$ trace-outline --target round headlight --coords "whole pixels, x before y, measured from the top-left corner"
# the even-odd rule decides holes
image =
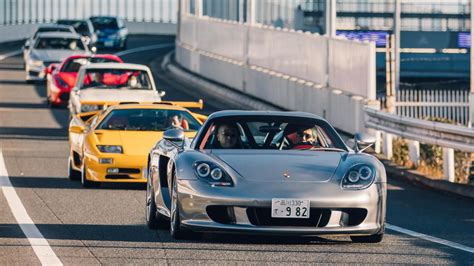
[[[350,182],[355,183],[359,181],[360,176],[358,172],[354,171],[350,171],[348,175],[348,179]]]
[[[202,177],[207,177],[210,173],[210,166],[208,164],[204,163],[200,163],[196,168],[196,170],[199,176]]]
[[[370,179],[370,178],[372,175],[372,169],[370,167],[366,166],[362,166],[359,170],[358,173],[360,177],[360,179],[365,180],[363,181]]]
[[[223,173],[221,169],[217,168],[216,168],[211,171],[211,178],[217,181],[221,179],[223,177]]]

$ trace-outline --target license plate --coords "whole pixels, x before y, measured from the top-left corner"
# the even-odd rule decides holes
[[[271,218],[309,218],[310,210],[310,200],[292,199],[272,199],[272,209]]]
[[[105,43],[104,41],[104,46],[108,47],[112,47],[114,44],[114,42],[112,41],[106,41]]]

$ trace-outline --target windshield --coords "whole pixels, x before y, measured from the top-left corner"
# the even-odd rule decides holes
[[[150,80],[149,76],[147,71],[130,69],[88,69],[85,73],[84,77],[82,81],[81,89],[86,89],[90,88],[99,89],[121,89],[144,90],[153,90]]]
[[[97,30],[112,29],[117,29],[119,28],[118,25],[116,18],[98,17],[96,18],[91,18],[91,20],[95,29]]]
[[[85,50],[85,49],[81,40],[73,38],[41,38],[36,41],[34,48],[37,49],[53,49],[72,50],[76,51]]]
[[[76,20],[61,20],[57,22],[57,24],[64,25],[68,25],[73,27],[76,31],[78,33],[82,35],[90,35],[91,33],[88,25],[86,21]]]
[[[42,27],[44,28],[39,28],[34,35],[34,40],[38,35],[39,33],[50,32],[72,32],[69,28],[55,27]]]
[[[345,145],[335,131],[325,121],[315,119],[291,117],[228,117],[224,119],[217,120],[211,124],[208,128],[202,143],[198,146],[202,149],[261,149],[284,150],[346,150]]]
[[[122,109],[111,111],[103,121],[98,125],[97,129],[112,130],[146,131],[165,131],[172,128],[179,128],[185,131],[197,131],[200,127],[199,123],[189,112],[181,110],[151,109]]]
[[[77,58],[69,60],[65,63],[61,71],[62,72],[78,72],[81,66],[82,66],[90,62],[91,63],[101,63],[116,62],[120,62],[120,61],[113,59],[109,58],[91,57],[87,57],[83,58]]]

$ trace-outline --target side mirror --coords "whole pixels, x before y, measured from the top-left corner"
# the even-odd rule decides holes
[[[94,47],[90,47],[92,48],[90,49],[93,54],[96,54],[97,52],[97,47],[93,46]]]
[[[183,130],[182,129],[174,128],[173,129],[169,129],[164,132],[163,137],[164,139],[174,143],[179,142],[183,142],[185,138],[185,135]]]
[[[69,127],[69,132],[71,133],[75,133],[80,134],[84,133],[85,128],[83,127],[85,126],[78,125],[74,125]]]
[[[164,91],[160,91],[158,94],[160,98],[164,97],[166,94],[166,92]]]
[[[359,153],[361,153],[362,152],[376,143],[376,138],[374,135],[363,133],[356,133],[353,141],[354,142],[353,146],[355,151]]]

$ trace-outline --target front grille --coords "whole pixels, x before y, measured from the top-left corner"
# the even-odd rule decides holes
[[[225,206],[209,206],[205,209],[209,217],[214,221],[218,223],[227,224],[235,224],[236,219],[235,218],[234,208],[233,207]]]
[[[140,169],[130,168],[119,168],[119,173],[122,174],[139,174],[141,172]]]
[[[28,71],[29,76],[39,76],[39,73],[41,72],[33,71]]]
[[[310,208],[310,218],[271,218],[271,208],[266,208],[248,207],[247,212],[248,218],[251,224],[259,226],[283,226],[306,227],[323,227],[328,224],[331,213],[331,209],[326,209]]]
[[[107,176],[106,174],[106,179],[133,179],[128,175],[112,174],[108,174]]]

